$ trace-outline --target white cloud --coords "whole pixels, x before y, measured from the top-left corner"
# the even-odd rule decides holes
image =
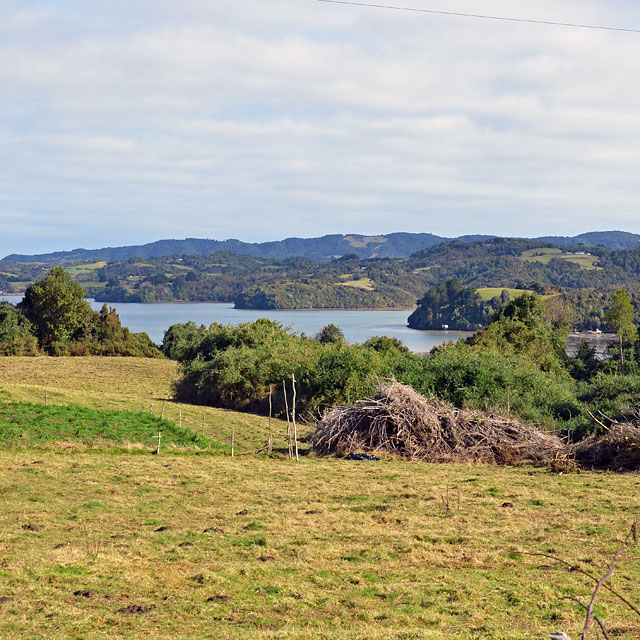
[[[505,23],[332,5],[304,0],[258,1],[151,0],[80,3],[23,1],[0,4],[0,167],[0,254],[151,241],[160,237],[209,236],[258,240],[338,232],[428,231],[449,235],[482,232],[515,235],[570,233],[617,227],[640,233],[637,140],[640,129],[637,45],[640,35]],[[582,0],[518,4],[516,17],[640,27],[640,7],[618,0],[605,4]],[[486,0],[481,12],[514,16],[513,2]],[[480,12],[476,1],[451,0],[445,10]],[[435,8],[433,2],[412,0],[411,6]],[[22,220],[8,213],[16,211],[35,216]]]

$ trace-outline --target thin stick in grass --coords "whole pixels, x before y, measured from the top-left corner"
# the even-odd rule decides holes
[[[540,552],[524,552],[528,555],[548,558],[558,562],[566,566],[569,570],[583,575],[589,578],[596,583],[600,583],[600,581],[597,577],[578,566],[567,561],[557,556]],[[640,610],[621,594],[605,583],[600,584],[603,587],[620,600],[639,616],[640,616]]]
[[[296,375],[292,374],[292,385],[293,389],[292,408],[292,416],[294,436],[295,449],[295,453],[296,461],[299,461],[299,455],[297,435],[297,430],[295,410],[296,400],[296,383],[295,376]]]
[[[273,448],[272,427],[272,397],[273,387],[274,386],[270,385],[269,390],[269,430],[268,451],[268,455],[272,455]]]
[[[588,632],[592,617],[593,617],[593,609],[600,589],[603,585],[612,575],[617,561],[625,549],[621,548],[616,553],[612,561],[606,574],[598,582],[596,586],[590,602],[587,608],[587,615],[583,632],[582,640],[587,640]]]
[[[595,614],[593,618],[599,626],[604,636],[605,640],[610,640],[610,637],[607,632],[603,624]],[[577,598],[573,597],[566,596],[561,598],[561,600],[567,600],[572,601],[576,603],[586,611],[588,611],[588,607]]]
[[[287,420],[287,438],[289,459],[293,459],[293,453],[291,431],[290,418],[288,402],[286,388],[286,383],[283,379],[283,392],[284,396],[285,408]]]

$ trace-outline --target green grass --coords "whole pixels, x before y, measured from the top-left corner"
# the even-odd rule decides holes
[[[204,407],[172,402],[171,383],[180,375],[176,362],[162,359],[81,357],[77,358],[27,357],[0,357],[0,396],[8,401],[44,404],[46,393],[48,404],[63,405],[73,404],[99,410],[122,410],[147,413],[152,409],[156,416],[163,416],[173,424],[201,434],[216,441],[230,445],[234,433],[237,452],[254,450],[265,445],[270,431],[268,418],[209,407]],[[271,426],[275,448],[281,448],[285,445],[286,424],[279,420],[273,420]],[[303,437],[307,431],[304,425],[300,425],[300,432]]]
[[[310,458],[299,463],[255,457],[142,456],[16,451],[0,451],[0,486],[3,508],[0,523],[0,548],[7,550],[0,566],[0,598],[0,635],[3,639],[124,638],[160,637],[164,640],[285,638],[295,640],[492,639],[539,640],[560,629],[577,639],[585,616],[565,595],[588,601],[594,585],[580,574],[536,553],[554,554],[601,577],[639,511],[637,497],[638,475],[587,474],[558,476],[541,469],[454,465],[409,464],[393,461],[362,463]],[[640,621],[604,589],[598,598],[598,614],[617,638],[639,638]],[[617,565],[611,585],[637,604],[640,552],[632,544]],[[442,498],[456,494],[447,509]]]
[[[566,255],[561,257],[569,262],[577,264],[584,270],[592,270],[601,269],[601,267],[597,266],[598,258],[597,256],[589,255]]]
[[[522,259],[543,258],[547,258],[547,262],[553,257],[559,256],[563,254],[562,250],[555,248],[538,248],[525,251],[521,254]]]
[[[364,278],[356,280],[349,280],[338,283],[339,285],[363,289],[369,291],[373,291],[375,288],[374,282],[369,278]]]
[[[73,276],[80,274],[85,274],[89,272],[96,271],[101,268],[105,267],[108,263],[105,261],[101,261],[97,262],[77,265],[69,267],[66,267],[66,270]]]
[[[0,358],[0,396],[12,399],[0,405],[0,431],[7,442],[0,449],[0,636],[4,640],[123,639],[204,640],[305,639],[332,640],[488,639],[539,640],[560,629],[577,639],[584,623],[584,613],[565,597],[589,601],[594,585],[585,576],[540,553],[554,555],[601,577],[618,547],[627,545],[610,585],[639,605],[640,548],[624,538],[640,514],[637,496],[640,476],[591,473],[555,475],[542,468],[413,464],[399,461],[355,462],[306,456],[298,463],[275,456],[201,456],[188,454],[205,410],[207,435],[236,433],[236,438],[263,444],[269,421],[257,417],[166,402],[177,367],[170,361],[106,358]],[[640,638],[640,619],[603,588],[596,609],[614,638]],[[174,425],[161,425],[186,447],[186,455],[172,455],[168,445],[156,456],[144,442],[161,424],[157,416],[164,399]],[[93,442],[96,433],[112,442],[139,441],[138,455],[115,455],[113,446],[85,452],[81,447],[34,446],[64,440]],[[51,401],[86,405],[92,408],[41,406],[45,388]],[[182,410],[184,430],[175,429],[174,410]],[[282,423],[273,421],[274,432],[284,431]]]
[[[79,406],[48,406],[25,403],[0,404],[0,447],[13,446],[38,446],[43,445],[78,444],[89,447],[120,446],[138,444],[148,448],[156,445],[158,433],[162,432],[162,445],[174,448],[179,447],[219,448],[216,444],[190,430],[181,429],[172,423],[150,414],[125,411],[110,411],[91,409]]]
[[[539,249],[533,249],[526,251],[521,254],[521,258],[526,261],[537,262],[544,264],[549,264],[552,259],[561,259],[579,265],[584,270],[590,270],[601,269],[597,265],[598,257],[591,255],[581,255],[570,253],[564,253],[562,250],[553,248],[541,248]]]
[[[502,291],[506,290],[512,299],[525,293],[533,293],[533,290],[524,289],[520,289],[501,287],[487,287],[477,289],[477,293],[481,296],[482,301],[487,301],[493,298],[501,295]]]

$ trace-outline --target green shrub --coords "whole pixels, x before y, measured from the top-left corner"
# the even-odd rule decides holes
[[[33,333],[33,326],[16,307],[6,302],[0,302],[0,356],[34,356],[38,354],[38,343],[37,339]]]

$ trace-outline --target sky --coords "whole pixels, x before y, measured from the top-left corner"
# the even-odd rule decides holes
[[[620,229],[640,234],[640,34],[496,21],[296,0],[0,0],[0,255],[139,244],[165,238],[235,238],[252,242],[340,233],[428,232],[448,236],[477,233],[507,236],[572,235],[588,231]],[[386,0],[397,6],[640,29],[640,3],[628,0]]]

